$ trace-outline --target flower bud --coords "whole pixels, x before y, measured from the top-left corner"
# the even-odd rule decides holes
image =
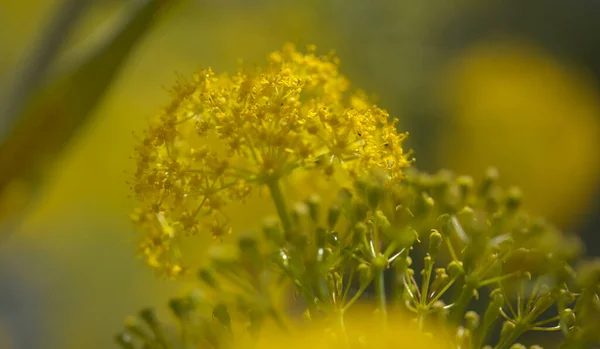
[[[327,238],[328,236],[328,243],[335,247],[339,246],[340,242],[339,236],[337,232],[333,231],[335,232],[332,232],[328,233]]]
[[[483,319],[484,328],[484,332],[496,321],[500,314],[500,309],[504,304],[504,296],[500,289],[495,289],[490,293],[491,302],[489,303],[484,315],[484,321]]]
[[[292,208],[291,213],[291,217],[297,225],[298,224],[299,224],[309,217],[309,207],[307,204],[303,203],[296,203]]]
[[[499,177],[499,173],[497,169],[492,167],[487,169],[483,180],[480,186],[480,193],[484,194],[487,193],[493,184],[496,183]]]
[[[473,331],[479,327],[480,321],[480,317],[476,312],[472,311],[468,311],[465,315],[465,327],[473,332]]]
[[[324,228],[320,227],[316,227],[315,230],[315,234],[316,246],[319,247],[323,247],[326,245],[328,238],[328,234],[326,230]]]
[[[442,236],[437,230],[433,229],[429,237],[429,253],[434,260],[437,256],[440,250],[442,241]]]
[[[203,268],[198,271],[198,276],[199,280],[203,282],[208,286],[211,288],[215,289],[219,288],[217,286],[217,282],[214,276],[210,270],[205,268]]]
[[[268,240],[278,245],[282,244],[284,239],[283,232],[280,227],[279,221],[273,218],[267,219],[263,222],[262,229],[265,236]]]
[[[353,207],[354,217],[356,221],[362,221],[366,218],[368,210],[368,206],[361,202],[357,202]]]
[[[339,206],[335,205],[334,205],[330,207],[328,211],[328,215],[327,219],[328,227],[330,230],[334,229],[334,228],[337,223],[340,216],[341,211]]]
[[[506,207],[509,212],[514,212],[519,209],[521,205],[522,195],[522,191],[517,187],[513,187],[509,189],[506,200]]]
[[[240,235],[238,238],[238,247],[242,255],[255,256],[259,254],[258,247],[258,242],[256,238],[253,233],[245,233]]]
[[[431,256],[427,255],[424,258],[424,265],[423,269],[422,274],[427,270],[429,270],[432,266],[432,260]]]
[[[127,334],[130,334],[142,340],[148,340],[149,338],[148,334],[142,329],[142,327],[135,317],[128,317],[125,321],[125,328],[127,332]]]
[[[121,332],[115,336],[115,342],[121,346],[121,348],[126,349],[134,349],[131,336],[126,332]]]
[[[354,226],[353,233],[353,242],[356,246],[357,245],[363,242],[365,238],[368,231],[368,228],[365,223],[361,222],[359,222]]]
[[[193,304],[188,299],[182,298],[174,298],[169,301],[169,307],[173,313],[179,320],[183,320],[188,318],[190,313],[194,308]]]
[[[156,316],[155,310],[152,308],[143,308],[139,313],[140,318],[144,320],[148,325],[153,325],[158,323],[158,320]]]
[[[321,201],[320,197],[316,195],[311,195],[307,201],[307,205],[309,209],[309,214],[313,222],[318,222],[320,209]]]
[[[499,307],[503,307],[504,305],[505,300],[504,295],[501,290],[497,288],[492,291],[490,295],[491,300],[495,306]]]
[[[377,212],[376,210],[374,217],[378,227],[385,231],[386,230],[391,226],[389,221],[382,211],[378,210]]]
[[[428,211],[435,206],[435,201],[431,196],[424,192],[423,192],[421,196],[422,196],[424,207],[426,211]]]
[[[219,322],[222,325],[230,331],[231,331],[231,318],[228,312],[227,307],[223,304],[218,304],[213,310],[212,314],[214,318],[216,318]]]
[[[373,272],[379,272],[387,268],[388,262],[387,258],[381,254],[379,254],[373,259],[372,264]]]
[[[502,326],[501,333],[501,338],[507,338],[512,333],[516,326],[515,325],[515,324],[509,321],[505,321]]]
[[[457,276],[463,272],[462,262],[452,261],[451,261],[446,268],[448,272],[449,276],[453,278]]]
[[[371,282],[372,278],[371,268],[367,265],[363,263],[361,263],[357,268],[357,269],[359,276],[359,283],[361,288],[367,287],[367,285]]]
[[[367,199],[368,205],[371,210],[375,210],[379,204],[380,201],[383,195],[383,188],[375,183],[369,183],[367,187]]]
[[[562,327],[563,325],[565,329],[566,329],[570,328],[575,322],[575,314],[573,310],[569,308],[565,308],[560,315],[560,321]]]
[[[474,181],[472,177],[468,176],[460,176],[456,178],[456,182],[459,186],[460,192],[464,199],[468,194],[472,189],[474,185]]]
[[[446,305],[443,300],[438,300],[432,305],[432,309],[437,316],[439,320],[443,321],[442,322],[446,321],[449,312],[446,308],[445,309]]]
[[[524,345],[519,343],[516,343],[512,345],[511,344],[510,349],[526,349],[528,348]]]

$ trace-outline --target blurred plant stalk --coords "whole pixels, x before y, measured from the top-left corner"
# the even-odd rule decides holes
[[[123,12],[111,31],[97,40],[74,51],[62,62],[55,62],[66,39],[75,28],[77,23],[95,1],[89,0],[65,0],[28,61],[16,77],[14,84],[5,96],[0,96],[0,181],[0,244],[14,231],[27,207],[36,196],[43,178],[44,170],[53,162],[70,139],[89,117],[102,98],[135,46],[165,11],[175,0],[143,0],[125,1]]]

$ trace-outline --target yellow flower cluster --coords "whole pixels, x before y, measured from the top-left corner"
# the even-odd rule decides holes
[[[349,81],[338,72],[339,60],[333,55],[317,56],[312,46],[307,53],[298,52],[293,45],[286,45],[282,50],[271,53],[266,67],[243,68],[235,75],[217,75],[210,69],[201,70],[189,81],[181,79],[172,90],[173,99],[146,131],[140,145],[136,149],[137,170],[131,187],[143,205],[132,217],[142,232],[141,251],[149,265],[172,276],[181,273],[179,239],[208,230],[215,238],[226,234],[231,230],[223,210],[228,202],[245,199],[253,189],[272,184],[299,169],[307,169],[330,176],[337,171],[342,171],[355,179],[375,168],[383,168],[392,180],[401,178],[404,169],[410,162],[400,145],[407,134],[398,133],[387,112],[371,104],[362,92],[349,92]]]

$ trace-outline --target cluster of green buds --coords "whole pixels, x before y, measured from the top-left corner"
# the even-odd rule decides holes
[[[209,265],[197,272],[202,286],[188,296],[171,300],[170,307],[179,322],[179,336],[176,328],[161,325],[149,309],[140,313],[141,322],[130,321],[117,339],[123,348],[212,348],[235,347],[237,338],[258,336],[264,329],[287,331],[290,323],[311,323],[336,333],[351,348],[343,318],[359,303],[369,303],[383,326],[387,326],[390,314],[400,312],[412,318],[419,329],[456,349],[489,349],[528,348],[518,342],[529,332],[556,332],[561,338],[560,348],[588,348],[600,340],[600,262],[581,262],[581,245],[576,237],[564,234],[543,220],[528,216],[521,208],[521,192],[514,188],[506,190],[497,183],[498,175],[492,168],[478,184],[472,178],[443,171],[433,175],[410,170],[402,182],[392,182],[374,173],[370,178],[355,181],[353,187],[342,189],[336,200],[327,204],[316,195],[292,205],[280,197],[277,201],[279,218],[265,221],[261,232],[239,235],[236,245],[220,245],[212,252]]]

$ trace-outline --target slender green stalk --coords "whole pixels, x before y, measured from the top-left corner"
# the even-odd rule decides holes
[[[467,282],[464,286],[458,298],[451,309],[450,318],[454,323],[459,323],[464,315],[465,311],[471,300],[473,296],[473,293],[476,288],[471,282]]]
[[[377,306],[381,313],[384,320],[387,318],[387,312],[386,299],[384,277],[384,269],[378,269],[376,273],[374,280],[375,286],[376,300]]]
[[[345,326],[344,319],[344,314],[343,310],[341,310],[337,312],[338,318],[338,322],[340,329],[339,329],[341,333],[343,341],[344,341],[344,345],[346,348],[350,348],[351,346],[347,331]]]
[[[17,76],[18,80],[14,84],[12,90],[5,96],[4,103],[0,107],[0,142],[4,143],[10,132],[16,125],[29,100],[39,87],[59,52],[62,45],[90,2],[90,0],[66,0],[54,16],[52,22],[44,32],[43,37],[39,40],[39,44],[28,60],[26,65],[21,73]]]
[[[279,180],[275,179],[269,181],[266,183],[268,187],[279,216],[282,225],[285,233],[289,234],[291,227],[291,222],[287,205],[285,198],[283,194]]]

